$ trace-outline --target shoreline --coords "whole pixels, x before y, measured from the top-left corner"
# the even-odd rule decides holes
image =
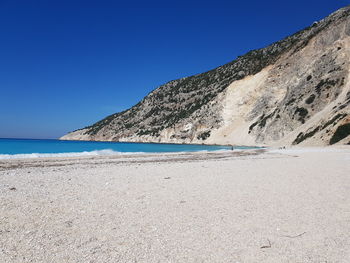
[[[222,144],[216,144],[196,143],[179,143],[171,142],[173,143],[161,142],[154,142],[136,141],[138,142],[132,141],[114,141],[94,140],[78,140],[62,139],[58,138],[54,139],[48,139],[28,138],[0,138],[0,140],[2,139],[7,140],[5,139],[14,140],[47,140],[56,141],[77,142],[89,142],[100,143],[98,142],[105,143],[115,143],[136,144],[156,144],[177,145],[193,145],[214,146],[219,146],[226,147],[224,146],[231,147],[231,146],[238,147],[267,147],[264,145],[242,145]]]
[[[12,160],[14,161],[19,160],[34,160],[57,159],[61,160],[66,159],[74,158],[78,159],[91,158],[128,158],[140,156],[159,156],[186,155],[211,154],[232,153],[243,152],[247,152],[249,153],[253,151],[262,152],[278,153],[314,151],[316,152],[325,151],[332,151],[345,150],[350,149],[350,146],[346,145],[331,145],[326,147],[316,146],[307,146],[305,147],[301,146],[279,147],[269,147],[255,146],[257,147],[249,146],[233,146],[236,147],[249,147],[247,148],[228,149],[208,150],[185,151],[173,152],[119,152],[109,149],[89,151],[79,152],[46,153],[34,153],[12,154],[0,154],[0,163]],[[8,158],[1,158],[1,156],[5,156]],[[33,157],[30,155],[38,155]]]
[[[50,157],[18,158],[0,159],[0,171],[5,169],[5,167],[21,167],[22,164],[32,165],[34,167],[38,166],[45,167],[45,165],[52,166],[51,163],[59,165],[59,163],[63,163],[67,166],[67,162],[82,163],[93,161],[104,163],[112,163],[116,164],[121,163],[128,163],[160,162],[195,161],[212,160],[226,158],[233,158],[241,156],[250,156],[262,154],[267,150],[264,149],[246,149],[242,150],[227,150],[207,151],[185,152],[148,153],[132,153],[103,155],[89,156],[71,156],[66,157],[64,156],[60,157],[54,156]]]
[[[220,146],[225,147],[225,146],[229,147],[233,146],[234,147],[268,147],[265,145],[243,145],[223,144],[216,144],[196,143],[177,143],[173,142],[169,143],[165,142],[154,142],[134,141],[113,141],[93,140],[77,140],[61,139],[59,138],[55,140],[63,141],[88,142],[97,142],[114,143],[118,143],[137,144],[156,144],[175,145],[194,145],[213,146]]]

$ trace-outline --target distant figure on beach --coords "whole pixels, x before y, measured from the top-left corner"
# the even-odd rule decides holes
[[[234,149],[234,147],[232,145],[231,148],[232,152]]]

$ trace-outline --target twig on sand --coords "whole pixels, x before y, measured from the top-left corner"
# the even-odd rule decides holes
[[[260,249],[271,248],[271,243],[269,239],[267,239],[267,240],[269,244],[270,245],[266,245],[260,247],[262,248]]]
[[[295,236],[284,235],[283,237],[294,238],[300,237],[301,236],[305,234],[307,232],[304,232]]]

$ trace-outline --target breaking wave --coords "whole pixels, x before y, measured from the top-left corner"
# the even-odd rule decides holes
[[[120,152],[114,151],[110,149],[106,149],[102,150],[88,151],[80,152],[76,152],[56,153],[39,153],[19,154],[0,154],[0,159],[20,159],[35,158],[56,157],[74,157],[95,156],[104,156],[111,155],[132,154],[141,154],[144,152]]]

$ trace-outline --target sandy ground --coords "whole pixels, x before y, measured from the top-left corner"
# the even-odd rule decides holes
[[[350,147],[341,149],[285,150],[245,154],[231,153],[133,156],[90,158],[41,159],[0,161],[0,262],[234,262],[350,262]]]

